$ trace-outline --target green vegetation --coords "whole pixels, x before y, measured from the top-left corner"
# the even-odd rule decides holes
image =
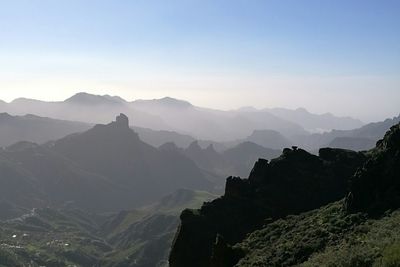
[[[247,254],[236,266],[301,266],[305,267],[328,266],[352,267],[357,266],[363,267],[372,266],[400,266],[400,211],[389,212],[381,218],[370,219],[366,214],[359,213],[355,214],[346,214],[343,210],[343,202],[340,201],[310,212],[295,216],[290,216],[266,225],[261,229],[252,233],[242,242],[234,246]]]
[[[116,215],[99,216],[76,210],[37,209],[29,215],[13,220],[0,222],[0,267],[8,267],[31,266],[35,267],[42,266],[52,267],[73,266],[83,267],[92,266],[132,266],[143,267],[166,266],[169,250],[179,222],[178,214],[186,207],[195,208],[200,206],[203,202],[217,197],[205,192],[198,192],[187,190],[179,190],[173,194],[166,197],[158,203],[140,210],[126,211]]]

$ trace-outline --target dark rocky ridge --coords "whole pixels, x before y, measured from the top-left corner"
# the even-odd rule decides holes
[[[377,142],[377,146],[369,152],[370,157],[363,167],[357,171],[351,180],[350,192],[346,199],[346,207],[349,212],[365,211],[373,215],[379,215],[383,212],[389,209],[395,209],[400,207],[400,124],[397,124],[388,131],[383,139]]]
[[[224,244],[220,244],[214,254],[216,266],[240,266],[244,267],[255,266],[376,266],[400,266],[400,232],[398,226],[400,222],[400,137],[400,125],[396,125],[390,129],[382,140],[377,143],[376,147],[366,153],[368,159],[355,173],[350,179],[351,184],[346,198],[340,200],[299,215],[291,215],[277,221],[266,224],[259,229],[248,234],[246,238],[232,248]],[[238,255],[243,257],[237,262]]]
[[[260,159],[255,165],[248,179],[241,179],[237,177],[231,177],[227,179],[225,192],[224,196],[212,202],[204,204],[200,210],[185,210],[181,215],[181,224],[178,230],[170,256],[170,267],[191,266],[225,266],[226,262],[221,265],[221,254],[229,254],[228,260],[234,260],[240,256],[228,248],[242,240],[246,234],[262,226],[266,219],[274,220],[289,214],[294,214],[313,209],[341,198],[346,194],[348,179],[366,159],[364,154],[346,150],[326,148],[320,150],[318,157],[300,149],[293,147],[293,149],[285,149],[280,157],[271,161]]]

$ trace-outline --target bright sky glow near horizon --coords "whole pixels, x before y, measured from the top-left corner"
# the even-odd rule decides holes
[[[62,100],[82,91],[98,94],[118,95],[129,100],[155,98],[169,96],[190,101],[196,105],[228,110],[242,106],[304,108],[317,113],[331,112],[338,115],[350,115],[369,122],[399,115],[400,109],[400,1],[392,0],[188,0],[155,1],[151,0],[58,0],[0,0],[0,99],[8,101],[21,97],[49,100]]]

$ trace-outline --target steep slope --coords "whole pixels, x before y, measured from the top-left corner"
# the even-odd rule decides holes
[[[88,130],[91,126],[90,124],[46,118],[33,115],[17,116],[12,116],[6,113],[0,113],[0,146],[8,146],[20,141],[27,141],[41,144],[51,140],[55,140],[76,132],[80,132]]]
[[[366,211],[371,214],[380,214],[389,209],[395,209],[400,207],[400,124],[397,124],[388,131],[383,139],[378,142],[376,148],[370,151],[370,157],[363,167],[353,177],[351,181],[350,193],[346,199],[346,207],[349,212],[362,211]]]
[[[227,179],[226,187],[224,196],[210,203],[205,203],[200,210],[185,210],[181,215],[181,224],[177,233],[170,256],[170,266],[212,266],[218,259],[214,254],[218,252],[220,246],[233,245],[242,240],[246,234],[262,226],[267,218],[275,220],[289,214],[294,214],[309,210],[339,199],[345,195],[348,179],[351,175],[365,160],[365,156],[360,153],[337,149],[321,149],[318,157],[300,149],[294,148],[292,149],[285,149],[280,157],[269,162],[261,159],[256,163],[248,179],[243,180],[239,178],[231,177]],[[236,261],[239,256],[228,251],[232,256],[230,260]]]
[[[46,147],[31,143],[21,142],[7,148],[0,152],[0,157],[4,159],[3,164],[8,161],[8,165],[2,165],[2,169],[0,173],[0,180],[3,184],[2,189],[4,192],[3,196],[10,202],[17,204],[23,207],[30,208],[50,206],[62,206],[69,205],[92,210],[97,211],[113,209],[117,207],[122,203],[126,203],[127,199],[128,190],[117,185],[107,178],[98,174],[88,171],[82,168],[77,164]]]
[[[47,143],[43,145],[27,142],[20,142],[0,150],[0,184],[1,202],[7,204],[2,207],[9,214],[19,214],[26,209],[42,207],[75,207],[96,212],[113,211],[133,208],[155,201],[160,195],[164,195],[181,188],[204,189],[212,189],[212,184],[195,163],[181,153],[174,151],[159,150],[141,141],[135,132],[130,129],[127,117],[120,115],[116,121],[107,125],[98,125],[85,132],[70,135],[57,141]],[[9,217],[4,214],[3,218]]]
[[[107,125],[97,125],[88,131],[81,134],[72,135],[57,141],[51,147],[52,150],[66,157],[80,165],[85,169],[106,177],[115,183],[125,188],[131,189],[129,205],[140,205],[154,201],[157,197],[171,192],[180,187],[198,189],[205,189],[211,187],[210,183],[205,180],[204,176],[194,163],[180,154],[172,151],[161,151],[141,141],[136,133],[129,128],[129,123],[128,118],[122,114],[115,121]]]
[[[270,183],[266,186],[272,191],[265,191],[265,181],[260,180],[253,191],[249,190],[254,181],[251,175],[248,181],[239,179],[234,183],[228,180],[227,190],[232,192],[202,207],[199,211],[184,211],[181,216],[182,222],[174,243],[170,258],[171,266],[184,266],[191,260],[200,260],[208,257],[208,261],[201,261],[197,266],[213,266],[217,267],[240,266],[400,266],[400,232],[398,227],[400,202],[400,123],[392,128],[378,144],[364,156],[359,153],[340,150],[324,149],[320,150],[320,157],[332,161],[327,165],[342,179],[356,169],[356,164],[361,166],[347,179],[350,183],[349,193],[345,193],[346,187],[325,183],[326,191],[309,186],[308,194],[318,198],[318,193],[338,195],[312,201],[318,209],[295,215],[287,216],[277,220],[272,211],[277,208],[281,214],[289,208],[297,207],[297,211],[293,209],[289,214],[297,214],[300,206],[306,203],[284,206],[283,203],[289,203],[294,194],[286,189]],[[261,210],[259,206],[250,212],[247,211],[255,204],[246,204],[263,192],[264,201],[270,199],[274,192],[281,197],[284,202],[275,204],[270,211],[260,215],[260,226],[250,230],[243,227]],[[285,171],[297,173],[291,182],[300,181],[305,172],[305,162],[299,161],[300,166],[285,164],[284,174],[274,173],[278,177],[271,176],[271,170],[255,166],[252,175],[258,169],[262,177],[268,177],[272,181],[286,177]],[[347,195],[344,199],[319,208],[318,205],[323,205],[343,194]],[[316,164],[313,169],[307,176],[315,175],[319,172]],[[224,218],[246,219],[237,224]],[[350,168],[345,164],[353,160],[354,165]],[[306,200],[297,194],[297,201]],[[241,240],[244,234],[240,235],[243,230],[248,234]],[[232,198],[233,194],[238,197],[236,201]],[[310,183],[308,179],[302,183]]]
[[[0,219],[7,219],[15,215],[21,215],[19,208],[15,209],[12,207],[19,206],[27,208],[33,208],[37,206],[42,206],[46,201],[44,193],[38,185],[36,178],[17,163],[9,159],[2,150],[0,153],[0,193],[2,205],[2,211],[0,215]]]
[[[290,216],[264,226],[250,235],[233,249],[243,257],[235,266],[331,266],[400,266],[400,232],[398,227],[400,220],[400,186],[399,182],[400,174],[400,124],[392,127],[382,140],[378,142],[376,147],[368,152],[369,158],[351,179],[350,191],[345,199],[310,212],[295,216]],[[221,255],[220,261],[228,260],[227,254]],[[218,265],[222,266],[233,266],[231,265]]]
[[[117,215],[105,225],[107,236],[107,240],[117,249],[102,260],[101,266],[114,266],[115,262],[125,263],[130,266],[134,262],[135,266],[145,267],[162,266],[168,266],[167,261],[173,238],[179,223],[179,213],[186,208],[199,208],[203,202],[211,200],[218,197],[209,193],[200,191],[193,191],[184,189],[180,189],[173,193],[164,197],[159,201],[152,205],[139,210],[122,212]]]

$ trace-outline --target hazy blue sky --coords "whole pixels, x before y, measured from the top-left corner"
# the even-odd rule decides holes
[[[293,108],[301,106],[320,113],[329,111],[341,115],[349,114],[365,120],[375,120],[398,114],[400,109],[400,1],[396,0],[275,0],[229,0],[143,1],[35,0],[0,0],[0,98],[8,101],[21,96],[49,100],[61,100],[78,91],[114,94],[130,99],[170,96],[188,100],[198,105],[226,109],[242,106],[271,107],[280,106]]]

